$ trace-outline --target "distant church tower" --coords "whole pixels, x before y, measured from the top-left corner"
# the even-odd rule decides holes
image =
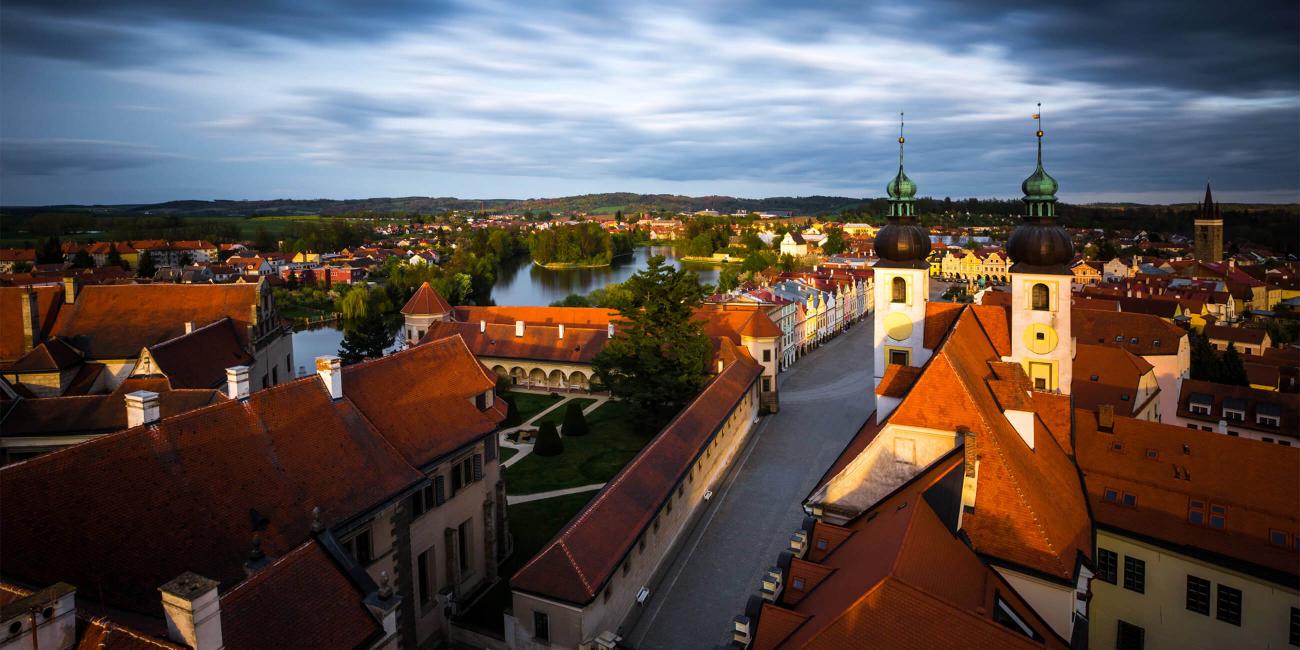
[[[1195,255],[1197,260],[1208,262],[1220,262],[1223,258],[1223,221],[1219,205],[1213,201],[1209,182],[1207,182],[1204,201],[1199,205],[1199,211],[1194,221],[1195,241]]]
[[[1037,168],[1022,184],[1026,214],[1008,241],[1008,252],[1013,264],[1010,268],[1012,287],[1011,324],[1012,359],[1022,364],[1035,389],[1069,393],[1072,377],[1073,342],[1071,334],[1071,290],[1072,274],[1068,267],[1075,254],[1070,236],[1057,222],[1054,209],[1058,184],[1042,167],[1041,104],[1040,113],[1035,115],[1039,122]]]
[[[888,223],[876,233],[875,250],[879,260],[874,267],[874,386],[878,387],[889,364],[920,366],[928,360],[930,352],[923,348],[924,322],[929,291],[929,266],[927,259],[932,247],[928,231],[916,223],[914,208],[916,185],[903,171],[903,147],[905,142],[900,118],[899,154],[900,166],[896,175],[887,186],[889,205]]]

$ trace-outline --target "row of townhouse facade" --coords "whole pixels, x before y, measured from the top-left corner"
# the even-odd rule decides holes
[[[942,249],[935,249],[931,254],[929,260],[931,276],[955,280],[967,281],[1008,282],[1010,262],[1005,252],[997,248],[985,248],[974,251],[949,247]]]
[[[773,298],[793,305],[778,321],[783,331],[782,370],[789,368],[801,357],[860,320],[872,311],[872,279],[869,271],[841,272],[839,276],[812,274],[793,274],[779,279],[763,290]]]

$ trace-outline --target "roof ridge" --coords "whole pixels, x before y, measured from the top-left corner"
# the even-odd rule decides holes
[[[233,321],[229,315],[225,315],[220,318],[204,325],[193,329],[190,331],[152,345],[145,348],[151,351],[155,349],[168,345],[193,334],[206,330],[215,326],[224,321],[230,320]]]
[[[562,538],[558,543],[565,556],[573,568],[589,594],[595,595],[592,585],[572,554],[565,541]]]

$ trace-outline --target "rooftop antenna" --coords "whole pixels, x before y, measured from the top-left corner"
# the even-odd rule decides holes
[[[1038,142],[1038,163],[1041,167],[1042,151],[1042,140],[1044,133],[1042,128],[1041,107],[1041,102],[1037,102],[1037,112],[1032,116],[1037,122],[1038,129],[1037,127],[1036,135]]]

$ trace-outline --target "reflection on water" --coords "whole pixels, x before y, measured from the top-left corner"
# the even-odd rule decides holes
[[[647,260],[651,255],[664,255],[674,267],[681,267],[671,246],[636,247],[632,254],[615,259],[611,267],[553,270],[535,266],[526,256],[504,266],[499,273],[492,297],[497,305],[517,306],[524,305],[544,306],[573,294],[585,295],[610,283],[622,282],[635,273],[645,268]],[[702,283],[717,284],[720,267],[687,263],[686,267],[698,274]]]
[[[615,260],[609,268],[551,270],[535,266],[526,257],[507,264],[500,269],[493,291],[493,299],[497,305],[514,306],[546,306],[571,294],[585,295],[610,283],[621,282],[645,267],[650,255],[664,255],[674,267],[682,267],[670,246],[636,247],[632,254]],[[314,360],[317,356],[337,355],[343,337],[342,324],[328,324],[295,331],[292,336],[293,351],[298,377],[314,372]],[[686,268],[696,272],[703,284],[717,284],[720,267],[686,263]],[[399,348],[402,342],[401,329],[397,329],[393,343],[385,352],[391,352]]]

